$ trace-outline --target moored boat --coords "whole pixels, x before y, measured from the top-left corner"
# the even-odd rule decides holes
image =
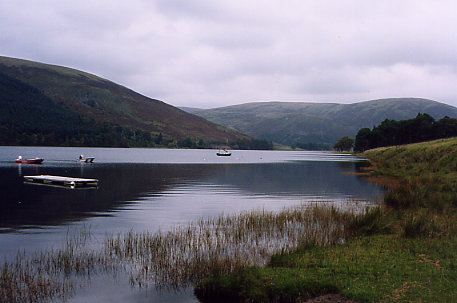
[[[15,163],[24,164],[41,164],[44,160],[45,159],[39,158],[27,159],[23,159],[22,156],[19,156],[15,161]]]
[[[91,163],[94,161],[95,157],[84,157],[82,154],[81,156],[80,154],[79,159],[80,162]]]
[[[220,149],[218,153],[215,154],[218,156],[231,156],[231,152],[227,151],[229,150],[224,149],[224,150],[221,151]]]

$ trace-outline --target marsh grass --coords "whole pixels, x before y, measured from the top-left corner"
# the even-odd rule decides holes
[[[355,207],[350,210],[342,211],[333,206],[316,205],[310,206],[303,206],[278,212],[252,211],[230,216],[222,215],[216,218],[203,219],[185,226],[177,227],[168,232],[146,233],[139,233],[131,232],[107,238],[105,246],[107,250],[106,254],[124,264],[128,263],[133,269],[131,277],[132,284],[142,286],[152,282],[156,285],[164,285],[176,287],[193,285],[210,275],[223,275],[247,266],[258,265],[265,265],[273,254],[294,251],[297,247],[308,246],[325,246],[345,242],[349,236],[348,221],[359,214],[361,210]]]
[[[63,299],[73,294],[74,292],[81,284],[80,282],[94,274],[100,270],[104,271],[111,267],[112,263],[99,252],[89,249],[87,245],[90,238],[90,230],[85,228],[75,235],[67,235],[67,239],[61,248],[29,254],[22,252],[18,252],[15,258],[8,261],[4,261],[0,267],[0,294],[1,302],[9,303],[24,302],[45,302],[57,298]]]
[[[70,236],[61,248],[29,255],[23,252],[17,254],[16,259],[4,262],[0,267],[0,295],[6,303],[27,302],[43,302],[70,296],[92,276],[97,274],[116,273],[121,271],[129,276],[132,286],[139,287],[149,286],[178,288],[197,284],[209,276],[228,274],[249,266],[265,266],[273,254],[293,252],[299,247],[312,246],[326,246],[345,242],[353,235],[353,229],[349,225],[356,217],[366,215],[368,209],[356,203],[349,202],[347,207],[337,207],[330,204],[320,203],[295,207],[276,212],[262,210],[245,212],[235,215],[224,215],[214,218],[202,219],[187,225],[177,226],[169,231],[152,233],[132,231],[116,235],[107,235],[102,245],[90,246],[90,231],[84,230],[75,236]]]

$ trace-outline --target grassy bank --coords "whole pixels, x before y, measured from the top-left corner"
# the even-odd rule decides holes
[[[457,197],[457,138],[367,151],[363,156],[369,158],[375,171],[371,177],[382,179],[395,178],[385,196],[385,204],[355,216],[345,223],[348,237],[345,243],[324,247],[317,245],[307,245],[292,253],[274,255],[267,266],[245,268],[229,275],[213,276],[207,279],[196,288],[196,294],[204,303],[224,299],[230,302],[302,302],[310,298],[330,292],[337,292],[351,299],[361,302],[454,302],[457,295]]]

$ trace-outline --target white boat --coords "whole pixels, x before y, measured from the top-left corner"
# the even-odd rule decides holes
[[[94,161],[95,157],[84,157],[82,154],[81,156],[80,154],[79,159],[80,162],[91,163]]]
[[[227,151],[229,150],[224,149],[221,151],[220,149],[219,152],[215,155],[220,156],[231,156],[231,152]]]

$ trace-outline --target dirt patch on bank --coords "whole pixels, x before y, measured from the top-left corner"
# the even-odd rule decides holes
[[[326,294],[306,301],[303,303],[358,303],[339,294]]]
[[[398,178],[386,176],[376,175],[368,175],[364,177],[364,180],[371,183],[374,183],[387,189],[392,189],[396,188],[400,185],[400,181]]]
[[[370,166],[365,166],[359,167],[359,171],[355,172],[343,172],[343,174],[361,176],[365,181],[376,184],[384,188],[389,189],[393,189],[399,186],[400,183],[399,178],[388,176],[375,174],[377,169],[376,164],[370,161]]]

